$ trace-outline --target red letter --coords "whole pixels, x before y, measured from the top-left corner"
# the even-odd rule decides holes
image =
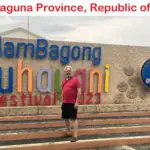
[[[56,92],[54,92],[54,105],[56,105]]]
[[[43,7],[43,4],[41,3],[37,3],[36,11],[40,11],[38,10]]]
[[[32,95],[30,93],[29,98],[29,106],[32,106]]]
[[[47,95],[46,95],[44,99],[44,105],[50,105],[51,103],[51,96]]]
[[[97,13],[97,8],[96,10],[97,4],[95,3],[91,3],[90,8],[91,13],[92,12],[94,8],[94,12],[95,10]]]
[[[36,106],[41,104],[42,99],[41,95],[38,101],[38,96],[34,96],[34,101]]]
[[[82,93],[84,93],[86,88],[86,69],[77,69],[74,74],[74,76],[76,76],[81,75],[82,79],[81,85],[81,89]]]
[[[26,95],[23,93],[21,97],[22,102],[22,106],[25,106],[25,103]]]
[[[12,106],[17,106],[17,96],[16,95],[12,95],[10,98],[10,99],[13,103],[9,105]]]
[[[78,11],[81,12],[83,11],[84,7],[81,5],[80,4],[77,8]]]
[[[6,103],[7,97],[4,95],[3,94],[0,98],[0,106],[3,106],[1,107],[6,106]]]
[[[137,11],[136,6],[135,5],[131,7],[131,9],[133,12]]]
[[[93,93],[90,92],[87,94],[89,97],[88,101],[87,99],[87,104],[93,104],[92,100],[93,96]]]
[[[100,104],[101,98],[101,93],[96,93],[95,96],[97,96],[98,99],[99,100],[94,103],[96,104]]]

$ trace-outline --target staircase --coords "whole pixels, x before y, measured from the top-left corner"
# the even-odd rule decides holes
[[[65,127],[64,123],[61,119],[60,113],[56,112],[51,114],[47,113],[48,114],[34,114],[31,113],[19,115],[21,114],[15,115],[13,114],[5,116],[1,113],[0,122],[0,150],[65,150],[70,149],[74,150],[75,149],[100,148],[116,146],[123,145],[131,145],[150,144],[150,111],[134,111],[130,112],[113,112],[109,113],[91,112],[84,113],[80,112],[78,118],[79,116],[79,141],[74,143],[70,142],[70,138],[62,138],[65,133]]]

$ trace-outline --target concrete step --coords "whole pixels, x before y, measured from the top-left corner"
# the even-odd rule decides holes
[[[117,105],[111,104],[107,104],[93,105],[95,104],[89,105],[79,105],[78,113],[108,113],[119,112],[117,113],[126,112],[139,112],[143,111],[148,112],[150,111],[150,103],[137,103],[135,104],[115,104]],[[38,115],[57,115],[61,114],[61,106],[59,105],[55,106],[51,105],[47,106],[27,106],[7,107],[1,107],[0,112],[0,116],[4,117],[9,116],[26,116],[33,115],[31,116]]]
[[[84,119],[88,118],[88,119],[92,118],[90,119],[97,118],[111,118],[115,117],[113,118],[132,117],[146,117],[150,116],[150,111],[142,111],[140,112],[120,112],[104,113],[79,113],[78,118],[80,119]],[[0,117],[0,122],[5,122],[9,121],[13,122],[18,121],[32,121],[43,120],[41,121],[46,120],[57,120],[61,119],[61,115],[59,114],[57,115],[38,115],[22,116],[10,116]]]
[[[142,144],[149,144],[150,142],[150,136],[134,136],[130,137],[122,137],[110,138],[102,139],[80,140],[76,142],[65,141],[61,142],[55,142],[49,143],[51,142],[44,143],[26,144],[14,145],[6,146],[2,146],[1,145],[0,150],[57,150],[65,150],[69,149],[71,150],[87,148],[87,147],[90,148],[105,147],[116,146],[125,145]]]
[[[7,133],[0,134],[0,141],[4,141],[21,140],[37,139],[48,138],[52,138],[63,137],[66,132],[66,130],[53,130],[49,131],[41,131],[21,132]],[[98,135],[103,135],[116,134],[121,133],[119,134],[126,133],[134,133],[139,132],[137,133],[146,132],[150,132],[150,126],[132,126],[128,127],[118,127],[100,128],[93,128],[83,129],[79,129],[79,136],[83,136]]]
[[[83,120],[79,120],[79,126],[83,127],[83,126],[87,127],[85,126],[89,126],[106,125],[113,125],[130,124],[141,124],[150,123],[150,118],[127,118],[123,119],[95,119]],[[23,129],[36,129],[45,128],[49,128],[64,127],[65,125],[64,121],[62,120],[58,121],[54,121],[42,122],[37,122],[39,121],[32,123],[2,123],[0,124],[0,128],[1,132],[2,130],[6,130]]]
[[[125,145],[122,143],[129,144],[149,144],[145,137],[149,137],[147,138],[150,139],[149,134],[150,136],[150,112],[114,112],[110,113],[79,113],[79,142],[78,140],[79,145],[74,143],[76,145],[71,148],[73,149],[80,148],[85,148],[91,146],[95,147],[96,146],[100,147],[112,145],[110,146],[117,146],[113,140],[112,144],[109,140],[114,139],[119,142],[118,145]],[[60,114],[45,115],[25,116],[14,116],[0,117],[0,148],[11,150],[16,150],[24,148],[23,145],[29,150],[37,149],[42,150],[54,148],[59,149],[70,147],[70,142],[66,139],[62,138],[65,133],[65,126],[64,122],[61,118]],[[97,141],[95,146],[91,141]],[[55,146],[56,142],[60,148],[56,148]],[[103,145],[101,141],[108,143]],[[48,147],[46,146],[46,142],[52,142],[48,143]],[[120,137],[123,140],[118,141]],[[133,136],[133,140],[129,137]],[[18,148],[18,145],[23,146]],[[100,140],[99,142],[96,140]]]

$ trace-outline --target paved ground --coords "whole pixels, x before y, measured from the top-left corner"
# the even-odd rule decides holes
[[[138,145],[124,146],[111,147],[99,148],[93,148],[79,149],[82,150],[150,150],[150,145],[144,144],[146,145]]]
[[[103,148],[92,148],[80,149],[81,150],[135,150],[135,149],[129,146],[118,146],[116,147],[111,147],[107,148],[109,147]]]

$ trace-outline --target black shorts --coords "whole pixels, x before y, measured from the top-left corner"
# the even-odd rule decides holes
[[[74,108],[74,105],[76,104],[68,103],[63,103],[61,107],[62,111],[62,118],[65,119],[77,119],[77,109]]]

